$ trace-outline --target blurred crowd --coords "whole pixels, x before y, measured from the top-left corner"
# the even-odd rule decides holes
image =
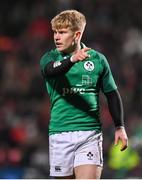
[[[38,178],[42,179],[49,178],[48,133],[48,125],[50,118],[50,110],[49,100],[41,74],[39,65],[39,61],[42,55],[48,50],[54,47],[50,22],[51,18],[61,11],[67,9],[76,9],[84,13],[87,19],[87,25],[86,30],[83,36],[83,42],[89,47],[91,47],[105,54],[109,62],[123,100],[125,112],[125,120],[126,128],[129,138],[129,148],[123,156],[113,149],[114,127],[108,110],[106,101],[103,95],[100,96],[101,100],[101,117],[103,125],[104,137],[104,169],[102,178],[142,178],[142,159],[140,158],[142,154],[142,87],[142,15],[141,11],[142,7],[142,0],[127,0],[123,1],[117,0],[83,0],[79,1],[75,0],[16,0],[10,1],[0,1],[0,178],[4,179],[19,178],[29,179]]]

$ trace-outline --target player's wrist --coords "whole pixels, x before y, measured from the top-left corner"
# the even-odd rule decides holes
[[[121,129],[125,129],[125,127],[123,126],[116,126],[115,129],[117,130]]]

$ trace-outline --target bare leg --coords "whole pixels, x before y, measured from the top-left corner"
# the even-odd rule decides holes
[[[102,170],[102,167],[94,165],[83,165],[79,166],[75,167],[75,168],[74,170],[76,179],[100,179]]]
[[[73,174],[72,176],[67,176],[59,177],[55,177],[52,179],[74,179],[75,178]]]

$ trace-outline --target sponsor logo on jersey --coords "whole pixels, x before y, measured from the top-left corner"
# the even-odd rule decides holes
[[[90,75],[82,75],[82,85],[92,85],[92,78],[90,77],[88,76]]]
[[[83,88],[75,87],[71,87],[73,88],[63,88],[62,91],[62,95],[64,96],[68,94],[72,94],[72,95],[77,93],[84,94],[85,93],[85,89]]]
[[[84,68],[88,71],[93,71],[94,69],[94,63],[90,61],[86,61],[84,64]]]
[[[55,68],[61,65],[61,62],[60,61],[56,61],[55,63],[54,61],[53,67]]]

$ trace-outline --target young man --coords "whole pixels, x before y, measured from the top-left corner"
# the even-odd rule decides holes
[[[85,46],[81,41],[82,36],[86,23],[85,15],[75,10],[67,10],[60,13],[52,19],[51,23],[54,34],[54,40],[56,48],[46,53],[41,59],[40,63],[42,72],[47,88],[51,103],[51,116],[49,128],[50,171],[50,175],[59,178],[71,178],[94,179],[100,179],[103,164],[102,149],[102,134],[101,123],[99,117],[99,93],[101,89],[106,96],[108,101],[108,106],[115,125],[115,145],[120,140],[122,143],[121,152],[128,147],[128,140],[124,126],[123,115],[123,109],[121,99],[115,83],[108,63],[104,55],[92,49]]]

